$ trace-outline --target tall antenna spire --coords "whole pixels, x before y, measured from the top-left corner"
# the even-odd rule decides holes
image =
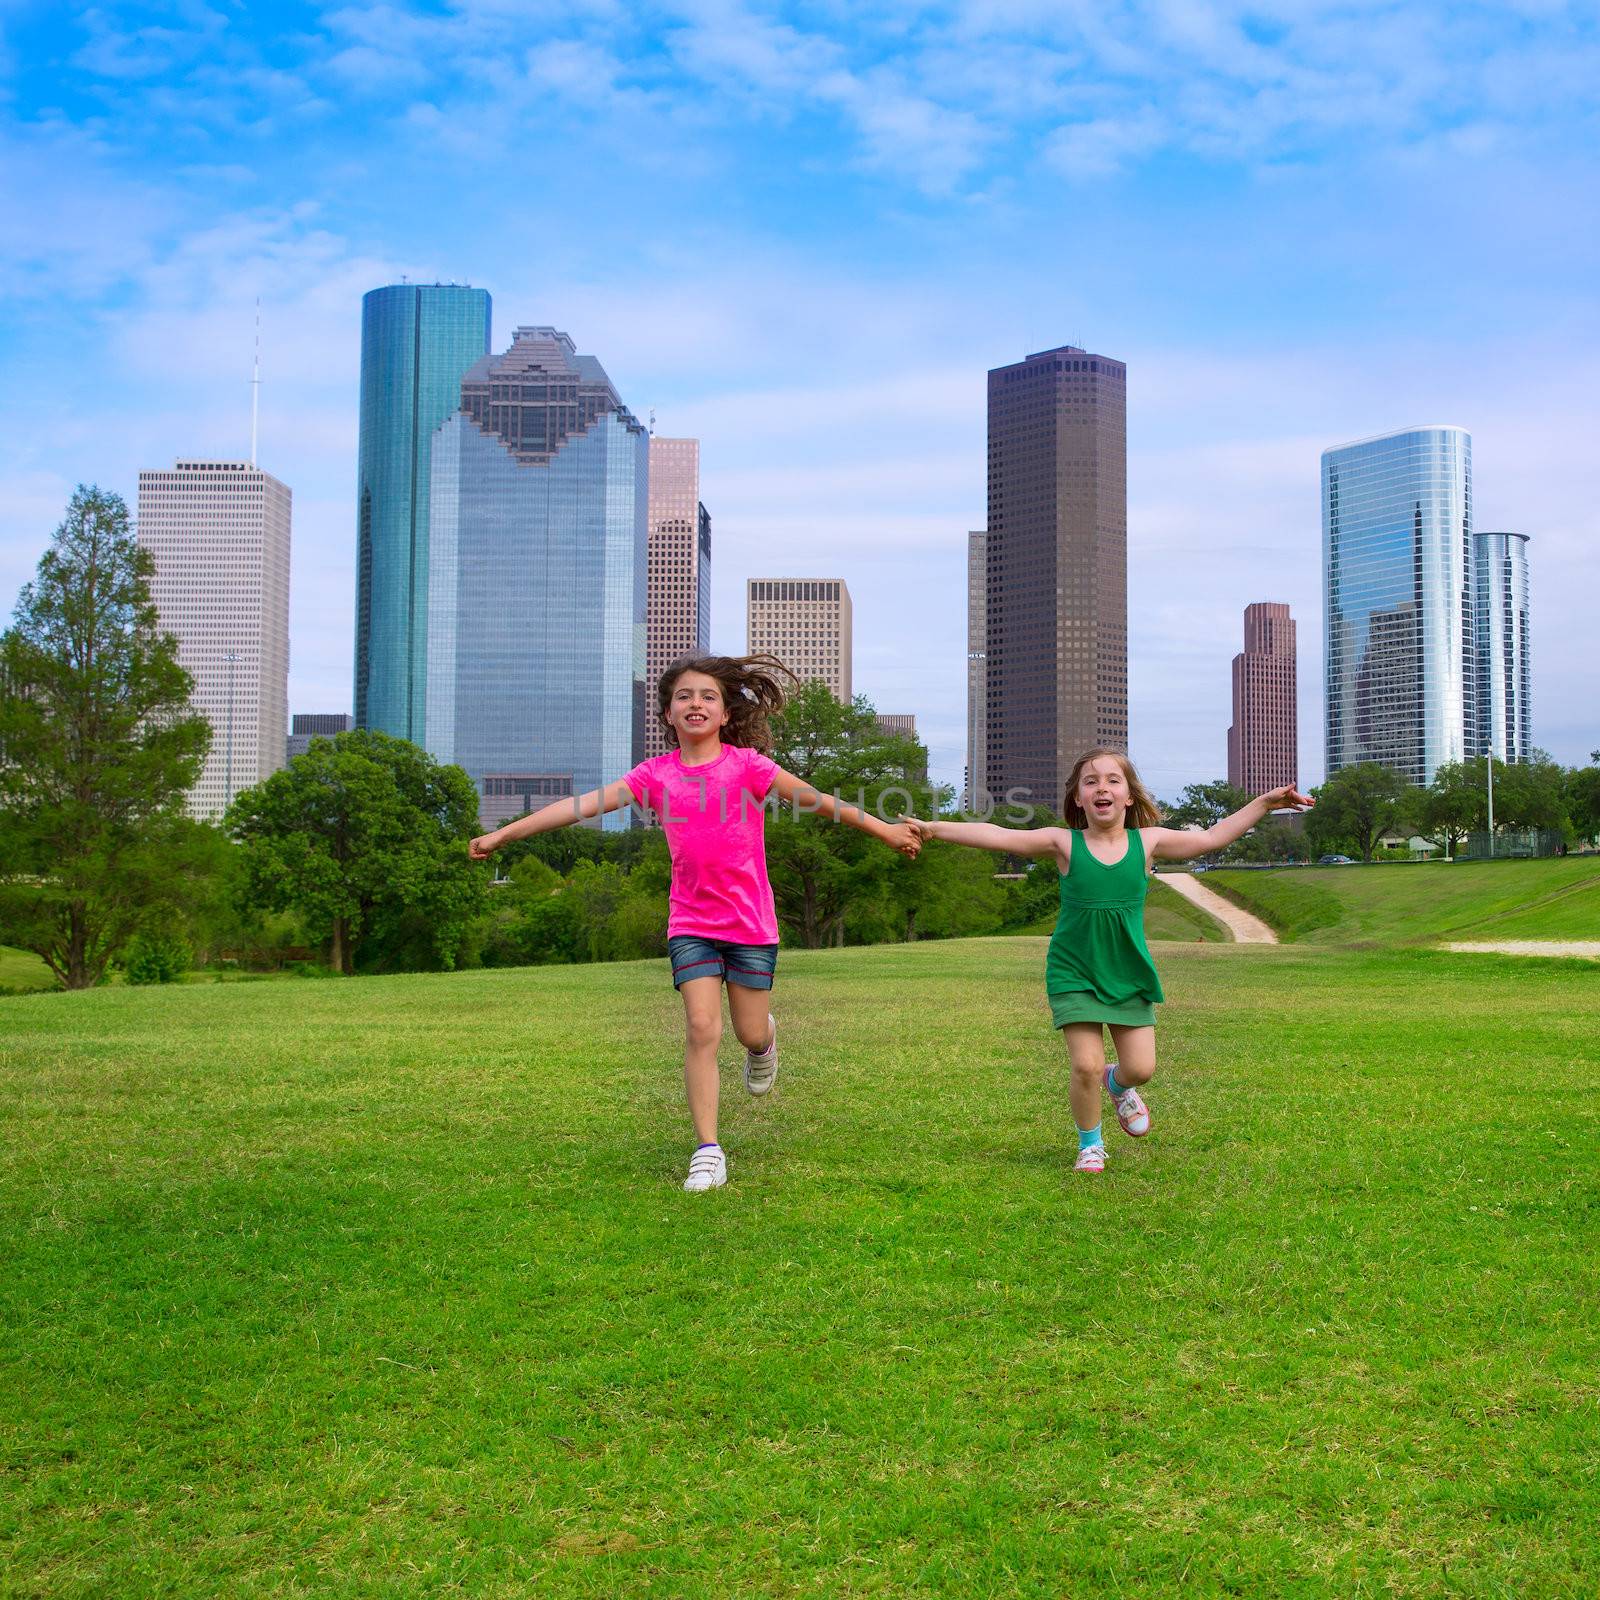
[[[254,365],[252,383],[252,419],[250,465],[254,469],[257,464],[260,374],[260,297],[256,297]]]

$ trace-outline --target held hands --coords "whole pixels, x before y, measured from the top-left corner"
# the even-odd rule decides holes
[[[1297,811],[1303,811],[1312,807],[1315,802],[1310,796],[1300,794],[1291,783],[1267,792],[1259,797],[1269,811],[1288,808]]]
[[[927,843],[935,838],[935,825],[931,822],[908,816],[902,819],[903,823],[914,831],[920,843]]]
[[[889,830],[883,841],[909,859],[915,859],[919,853],[923,840],[913,819],[903,819],[898,822],[888,824]]]

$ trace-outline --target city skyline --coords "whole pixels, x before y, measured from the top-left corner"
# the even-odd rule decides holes
[[[1430,785],[1439,767],[1478,754],[1478,666],[1472,607],[1473,457],[1471,433],[1453,425],[1423,425],[1332,446],[1322,452],[1325,770],[1331,774],[1351,765],[1377,761],[1413,784]]]
[[[1232,659],[1233,718],[1227,732],[1226,778],[1230,786],[1256,793],[1298,782],[1296,625],[1287,605],[1279,602],[1251,602],[1244,609],[1243,650]]]
[[[658,709],[657,684],[666,665],[685,656],[709,652],[710,617],[711,519],[699,495],[700,469],[699,440],[651,435],[649,449],[649,543],[646,589],[645,758],[651,758],[667,748]]]
[[[984,369],[1060,342],[1112,349],[1137,375],[1129,421],[1129,695],[1134,757],[1159,794],[1216,776],[1239,595],[1270,592],[1293,606],[1308,662],[1322,652],[1316,466],[1321,447],[1447,413],[1476,436],[1479,526],[1529,532],[1536,555],[1535,740],[1567,763],[1588,759],[1600,678],[1589,637],[1599,493],[1600,358],[1593,335],[1600,228],[1594,209],[1596,24],[1563,8],[1462,20],[1437,4],[1354,19],[1320,0],[1262,30],[1245,14],[1118,8],[1099,16],[954,8],[894,29],[882,18],[780,8],[641,16],[582,7],[534,20],[504,8],[344,7],[283,31],[266,12],[170,14],[159,28],[115,1],[86,14],[13,6],[4,22],[0,258],[8,274],[0,346],[9,377],[0,436],[0,606],[28,579],[79,479],[134,497],[138,469],[189,452],[229,460],[247,453],[255,300],[262,305],[261,464],[295,488],[291,705],[315,711],[348,705],[356,583],[353,519],[360,355],[351,309],[372,285],[464,280],[603,349],[617,385],[667,433],[704,440],[703,499],[717,514],[712,648],[737,651],[747,575],[845,573],[862,616],[855,682],[876,704],[917,712],[937,778],[959,785],[965,760],[965,531],[984,525]],[[534,196],[509,204],[492,119],[508,118],[542,176]],[[1301,674],[1301,778],[1321,780],[1321,685]]]
[[[477,361],[460,379],[460,406],[432,435],[425,749],[439,761],[461,765],[486,800],[492,792],[585,792],[609,782],[644,758],[648,437],[596,356],[580,353],[570,335],[550,325],[521,325],[506,350]],[[616,811],[601,822],[608,831],[629,826],[628,814]]]
[[[1090,748],[1129,748],[1127,613],[1127,368],[1123,362],[1075,345],[1060,345],[988,371],[988,512],[985,542],[985,772],[980,793],[995,802],[1015,793],[1027,804],[1059,808],[1075,761]]]
[[[237,793],[266,779],[287,760],[292,490],[250,461],[179,458],[172,469],[140,471],[138,482],[136,536],[155,563],[150,589],[163,628],[178,640],[177,660],[194,679],[192,703],[210,722],[213,737],[202,769],[188,797],[189,814],[206,820],[220,817]]]
[[[461,404],[461,376],[491,347],[492,299],[484,290],[456,284],[402,284],[374,288],[362,297],[360,403],[356,509],[356,590],[352,711],[356,724],[424,744],[427,666],[430,481],[433,436]]]

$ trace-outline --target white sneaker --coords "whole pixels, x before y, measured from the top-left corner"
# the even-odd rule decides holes
[[[778,1068],[778,1056],[775,1019],[769,1014],[771,1033],[768,1049],[763,1053],[747,1052],[744,1067],[744,1083],[751,1096],[761,1096],[767,1094],[773,1086]]]
[[[712,1144],[698,1148],[692,1156],[687,1177],[683,1186],[686,1191],[697,1192],[721,1186],[727,1182],[727,1167],[724,1153],[719,1145]]]
[[[1133,1137],[1142,1137],[1149,1133],[1150,1119],[1148,1108],[1136,1090],[1130,1087],[1117,1094],[1111,1095],[1119,1124],[1125,1133]]]
[[[1075,1165],[1075,1170],[1081,1172],[1099,1173],[1103,1171],[1106,1163],[1106,1152],[1103,1144],[1095,1144],[1080,1149]]]

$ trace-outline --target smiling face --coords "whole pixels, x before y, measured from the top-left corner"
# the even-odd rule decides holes
[[[685,671],[674,681],[664,715],[665,722],[675,730],[681,743],[698,741],[718,732],[728,724],[729,716],[722,687],[714,677],[697,671]]]
[[[1087,762],[1080,771],[1075,798],[1092,825],[1109,828],[1123,825],[1131,798],[1129,782],[1122,764],[1114,755],[1101,755]]]

